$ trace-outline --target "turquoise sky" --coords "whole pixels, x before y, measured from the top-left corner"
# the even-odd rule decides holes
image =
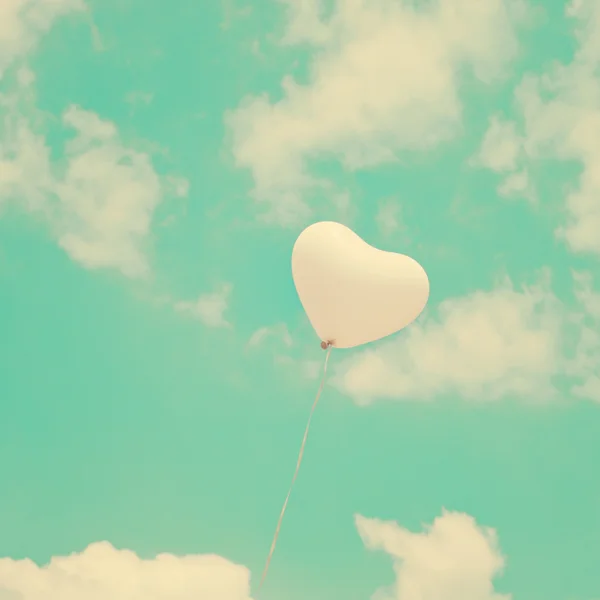
[[[295,293],[289,266],[294,239],[310,222],[331,219],[345,223],[374,246],[416,257],[429,273],[432,294],[427,310],[412,327],[363,349],[333,351],[330,374],[261,600],[495,600],[506,594],[521,600],[597,600],[600,593],[600,483],[598,478],[600,403],[600,5],[593,0],[533,3],[517,0],[458,0],[453,4],[399,0],[172,0],[2,0],[0,16],[0,557],[0,600],[248,600],[254,593],[293,469],[323,356]]]

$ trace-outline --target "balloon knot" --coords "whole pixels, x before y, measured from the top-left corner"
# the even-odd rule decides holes
[[[328,349],[334,343],[331,341],[322,341],[321,344],[321,348],[324,350]]]

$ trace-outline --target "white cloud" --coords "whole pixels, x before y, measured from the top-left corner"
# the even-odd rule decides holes
[[[231,323],[226,320],[224,315],[228,308],[232,288],[232,284],[222,284],[216,291],[203,294],[195,301],[179,301],[174,303],[175,310],[181,313],[186,314],[199,320],[208,327],[221,328],[227,328],[231,327]]]
[[[413,533],[393,522],[388,522],[356,516],[356,526],[367,548],[384,552],[392,558],[395,574],[395,582],[388,588],[379,590],[372,600],[509,600],[510,595],[497,593],[494,588],[494,579],[501,574],[505,561],[500,551],[497,536],[493,529],[480,527],[471,516],[461,513],[445,512],[421,533]]]
[[[269,341],[275,341],[281,343],[286,347],[291,347],[293,343],[293,340],[288,328],[284,323],[280,323],[270,326],[262,327],[253,332],[248,342],[247,347],[252,348],[258,347],[263,345]]]
[[[536,194],[528,172],[527,170],[523,170],[511,173],[510,173],[498,187],[498,195],[505,197],[518,197],[533,202],[536,200]]]
[[[34,49],[40,37],[49,30],[56,19],[71,12],[84,10],[86,5],[83,0],[1,0],[0,5],[0,79],[6,69],[16,60]]]
[[[522,145],[522,141],[516,132],[516,124],[503,120],[500,116],[496,115],[490,118],[489,126],[482,143],[481,148],[475,162],[482,166],[498,172],[503,172],[516,169],[518,159],[521,152]]]
[[[293,45],[305,43],[320,45],[327,42],[330,38],[331,32],[330,28],[323,22],[324,12],[324,3],[320,0],[280,0],[281,3],[286,5],[288,25],[281,43],[288,45]]]
[[[534,202],[536,198],[535,191],[527,168],[523,166],[524,160],[524,141],[518,133],[515,123],[506,120],[499,115],[493,115],[490,119],[488,127],[478,153],[470,162],[471,166],[490,169],[495,172],[504,174],[504,178],[497,189],[498,195],[509,198],[515,197]]]
[[[402,213],[400,203],[395,199],[389,199],[379,203],[379,206],[375,217],[375,221],[382,235],[388,237],[399,232],[405,230],[402,220]]]
[[[128,92],[124,100],[129,104],[133,106],[147,105],[151,104],[154,98],[154,93],[142,91],[140,90]]]
[[[50,154],[43,137],[33,132],[28,119],[21,114],[17,96],[0,96],[0,102],[5,109],[0,124],[0,206],[11,200],[17,200],[27,211],[41,211],[48,212],[48,198],[54,185],[54,180],[50,165]],[[30,71],[22,70],[24,80],[26,72],[30,76]]]
[[[8,600],[144,600],[251,600],[249,569],[216,555],[184,555],[160,554],[153,558],[142,559],[133,551],[116,549],[107,542],[93,543],[83,551],[66,556],[54,556],[47,565],[38,565],[28,559],[20,560],[9,558],[0,558],[0,598]],[[497,536],[493,529],[479,526],[473,518],[466,514],[444,511],[424,532],[414,533],[393,522],[386,522],[357,515],[355,521],[358,532],[367,550],[385,552],[393,562],[395,581],[389,588],[378,590],[373,600],[509,600],[509,596],[495,593],[493,583],[504,567],[504,559],[499,548]]]
[[[91,545],[82,552],[53,558],[48,565],[38,566],[30,560],[0,559],[0,598],[7,600],[104,600],[196,600],[200,598],[215,600],[250,600],[249,573],[247,569],[215,555],[197,555],[179,556],[161,554],[152,559],[144,560],[129,550],[117,550],[108,543],[104,542]]]
[[[515,92],[518,110],[523,121],[523,131],[517,137],[522,138],[522,150],[526,161],[548,160],[575,161],[581,164],[583,168],[577,185],[567,193],[564,199],[568,216],[565,224],[555,232],[573,252],[600,254],[600,204],[597,199],[600,195],[600,80],[597,75],[600,59],[600,6],[596,0],[574,0],[567,9],[567,14],[574,19],[575,30],[578,46],[572,61],[567,64],[555,64],[542,75],[526,75]],[[500,137],[487,152],[502,155],[505,139]],[[495,126],[493,122],[485,140],[491,139]],[[505,123],[505,128],[510,128],[514,132],[515,125]]]
[[[65,143],[63,161],[52,162],[44,136],[34,131],[33,120],[25,117],[15,96],[28,93],[26,86],[14,95],[3,98],[11,106],[3,122],[0,138],[0,202],[14,200],[29,210],[43,214],[49,221],[59,244],[73,259],[89,269],[113,268],[130,277],[146,276],[149,271],[146,253],[154,211],[165,196],[172,192],[178,195],[188,193],[185,186],[174,189],[169,178],[161,178],[155,171],[150,156],[124,143],[115,124],[104,120],[94,113],[75,106],[69,107],[62,116],[63,126],[76,134]]]
[[[13,201],[47,219],[60,246],[76,261],[89,268],[113,268],[130,277],[146,276],[149,270],[146,252],[154,211],[166,195],[187,195],[186,185],[173,186],[171,179],[158,177],[149,154],[137,150],[123,141],[115,124],[104,120],[94,113],[72,105],[61,115],[66,134],[76,134],[65,145],[62,159],[53,160],[40,126],[45,118],[35,109],[34,76],[28,69],[22,68],[15,72],[10,91],[0,94],[0,105],[3,109],[0,121],[0,205]],[[57,18],[72,11],[86,11],[84,0],[4,0],[0,5],[0,78],[6,69],[34,48],[39,37],[49,29]]]
[[[76,131],[76,137],[68,142],[66,147],[67,165],[64,175],[55,185],[55,192],[60,201],[59,243],[73,259],[90,268],[115,267],[128,276],[146,275],[149,269],[144,250],[154,211],[162,199],[161,180],[154,170],[150,157],[124,145],[114,124],[102,120],[95,114],[72,106],[63,115],[64,125]]]
[[[578,328],[578,334],[574,351],[567,364],[566,373],[575,379],[571,392],[576,396],[593,401],[600,402],[600,331],[600,294],[593,289],[593,279],[589,273],[574,273],[575,293],[580,305],[580,310],[574,313],[571,318]]]
[[[288,75],[282,80],[283,98],[274,103],[265,95],[246,99],[239,108],[225,115],[232,134],[233,154],[238,166],[250,169],[254,179],[256,199],[264,203],[269,219],[286,225],[305,219],[310,213],[304,197],[305,192],[314,188],[331,194],[330,183],[311,177],[307,166],[310,160],[323,157],[339,159],[347,170],[368,167],[396,160],[402,151],[427,149],[453,137],[461,128],[462,110],[457,87],[462,67],[470,67],[481,81],[488,82],[502,75],[517,50],[513,22],[521,5],[500,0],[473,3],[469,0],[428,4],[426,8],[415,10],[414,3],[377,0],[337,1],[329,19],[321,18],[321,2],[314,0],[290,1],[284,43],[310,42],[317,47],[310,66],[309,84],[301,85]]]

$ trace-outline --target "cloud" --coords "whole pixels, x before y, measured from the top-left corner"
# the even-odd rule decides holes
[[[600,294],[592,288],[594,283],[591,273],[581,272],[574,272],[575,293],[580,305],[580,310],[571,315],[570,319],[578,329],[574,350],[567,362],[566,373],[575,380],[571,390],[575,396],[593,401],[600,402],[600,343]]]
[[[62,154],[56,158],[50,152],[43,127],[51,120],[35,108],[34,75],[29,69],[10,70],[0,97],[2,116],[0,120],[0,207],[10,201],[46,219],[58,243],[72,259],[90,269],[110,268],[130,277],[144,277],[151,271],[147,259],[148,241],[155,209],[169,195],[186,196],[187,185],[173,185],[172,178],[159,176],[154,169],[151,156],[136,149],[122,139],[116,125],[78,106],[70,106],[62,113],[60,137],[67,137]],[[0,4],[0,78],[17,59],[32,50],[40,36],[47,31],[58,17],[73,11],[86,11],[86,4],[81,0],[6,0]]]
[[[1,0],[0,5],[0,80],[5,71],[17,59],[25,55],[34,49],[40,37],[50,29],[56,19],[71,12],[84,10],[86,6],[83,0]]]
[[[504,172],[516,169],[518,159],[520,155],[522,146],[522,141],[517,133],[515,124],[511,122],[504,120],[499,115],[495,115],[490,118],[489,127],[482,142],[481,148],[474,162],[479,165],[497,172]]]
[[[150,231],[153,213],[161,200],[161,182],[153,167],[150,157],[123,144],[113,123],[101,120],[96,114],[71,106],[63,115],[64,125],[76,131],[76,136],[66,144],[67,165],[63,177],[55,183],[55,191],[60,203],[59,243],[73,259],[89,268],[117,267],[125,276],[145,276],[149,270],[144,251],[145,242]]]
[[[493,136],[498,122],[493,120],[483,143],[482,154],[487,155],[514,155],[514,142],[518,137],[521,147],[522,162],[528,165],[540,160],[577,162],[583,167],[577,185],[565,194],[564,200],[567,216],[566,223],[556,229],[556,235],[565,242],[570,250],[577,253],[600,254],[600,205],[597,200],[600,195],[600,79],[596,76],[600,64],[600,5],[594,0],[575,0],[567,7],[567,15],[573,19],[577,48],[572,61],[566,64],[554,63],[545,73],[526,75],[515,90],[516,109],[523,124],[521,133],[514,123],[504,122],[504,135]],[[509,169],[517,168],[509,159],[503,164]],[[507,136],[514,140],[507,154]]]
[[[8,600],[192,600],[200,599],[221,600],[250,600],[250,574],[247,568],[233,563],[219,556],[209,554],[178,556],[164,553],[144,560],[133,551],[116,549],[107,542],[93,543],[81,552],[65,556],[54,556],[47,565],[38,565],[29,559],[19,560],[8,558],[0,559],[0,598]],[[473,518],[466,514],[444,511],[424,532],[413,533],[393,522],[387,522],[356,515],[355,521],[356,528],[366,548],[372,551],[383,551],[392,559],[395,576],[395,584],[376,593],[373,600],[414,600],[421,597],[430,600],[508,600],[509,596],[494,592],[493,580],[501,573],[505,562],[499,548],[495,530],[479,526]]]
[[[311,212],[304,195],[315,192],[331,194],[331,184],[310,174],[309,163],[313,159],[330,158],[339,160],[348,171],[396,161],[401,152],[427,149],[452,138],[461,128],[462,108],[458,92],[459,79],[464,68],[470,68],[479,80],[488,83],[502,76],[517,51],[514,23],[522,16],[516,3],[497,0],[475,3],[468,0],[431,3],[416,11],[414,3],[385,0],[337,2],[327,20],[322,17],[322,3],[317,0],[290,1],[283,44],[309,43],[317,48],[310,63],[308,84],[299,84],[289,75],[282,80],[283,99],[273,102],[266,95],[246,98],[238,108],[225,116],[232,136],[232,150],[237,166],[251,170],[254,181],[254,198],[263,203],[268,220],[287,225],[306,219]]]
[[[379,206],[375,217],[375,221],[381,234],[385,237],[388,237],[399,232],[406,233],[406,229],[403,223],[401,206],[397,199],[389,199],[379,203]]]
[[[523,170],[514,173],[510,173],[498,187],[497,190],[499,195],[508,198],[519,197],[534,203],[537,199],[536,192],[527,170]]]
[[[195,600],[199,598],[209,598],[213,600],[251,600],[249,588],[249,573],[247,569],[215,555],[199,555],[177,556],[169,554],[161,554],[152,559],[141,559],[136,553],[126,550],[118,550],[106,542],[92,544],[81,553],[55,557],[47,565],[39,566],[29,560],[0,559],[0,598],[8,600],[144,600]]]
[[[133,106],[147,105],[151,104],[154,98],[154,94],[151,92],[147,92],[139,90],[128,92],[124,100],[129,104]]]
[[[274,325],[262,327],[253,332],[246,347],[251,348],[259,347],[270,341],[275,341],[282,344],[288,348],[292,346],[293,340],[288,328],[284,323],[279,323]]]
[[[488,127],[478,153],[470,161],[471,167],[485,168],[504,175],[502,182],[498,186],[497,191],[500,196],[508,198],[520,198],[532,202],[536,202],[536,193],[527,168],[524,164],[524,139],[518,134],[516,124],[505,119],[500,115],[494,115],[490,118]]]
[[[8,108],[0,125],[0,206],[11,199],[26,210],[43,216],[49,224],[58,243],[73,260],[90,269],[108,268],[117,270],[127,277],[142,277],[148,275],[150,268],[146,257],[154,212],[160,203],[169,195],[181,196],[187,194],[187,186],[183,184],[173,185],[174,178],[158,176],[154,168],[151,156],[124,142],[115,124],[77,106],[69,106],[62,115],[61,126],[68,137],[60,159],[52,160],[45,136],[39,132],[38,117],[35,107],[31,106],[33,75],[23,68],[16,77],[19,83],[13,92],[0,98]]]
[[[0,124],[0,206],[12,200],[16,201],[28,211],[45,212],[48,216],[48,199],[54,186],[54,180],[50,165],[50,153],[43,136],[34,133],[28,120],[21,111],[21,97],[26,96],[34,77],[28,69],[21,69],[17,75],[18,84],[20,88],[14,95],[0,95],[0,103],[4,109]]]
[[[179,312],[190,316],[199,320],[208,327],[221,328],[230,328],[232,324],[225,319],[224,314],[228,308],[231,293],[233,286],[227,283],[220,286],[216,291],[203,294],[195,301],[179,301],[174,303],[175,310]]]
[[[359,533],[368,550],[382,550],[392,558],[395,574],[395,582],[388,588],[379,590],[372,600],[509,600],[511,596],[495,592],[493,581],[502,571],[505,561],[500,551],[496,533],[493,529],[480,527],[471,516],[461,513],[444,511],[423,533],[413,533],[393,522],[388,522],[356,516],[356,525]]]

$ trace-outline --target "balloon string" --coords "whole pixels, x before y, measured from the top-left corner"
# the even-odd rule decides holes
[[[309,431],[313,415],[319,400],[325,383],[329,358],[332,346],[328,343],[326,356],[324,364],[322,379],[315,399],[310,412],[297,460],[295,471],[281,511],[265,566],[261,578],[259,585],[257,589],[257,593],[261,590],[269,569],[270,563],[275,550],[285,512],[300,468]]]

